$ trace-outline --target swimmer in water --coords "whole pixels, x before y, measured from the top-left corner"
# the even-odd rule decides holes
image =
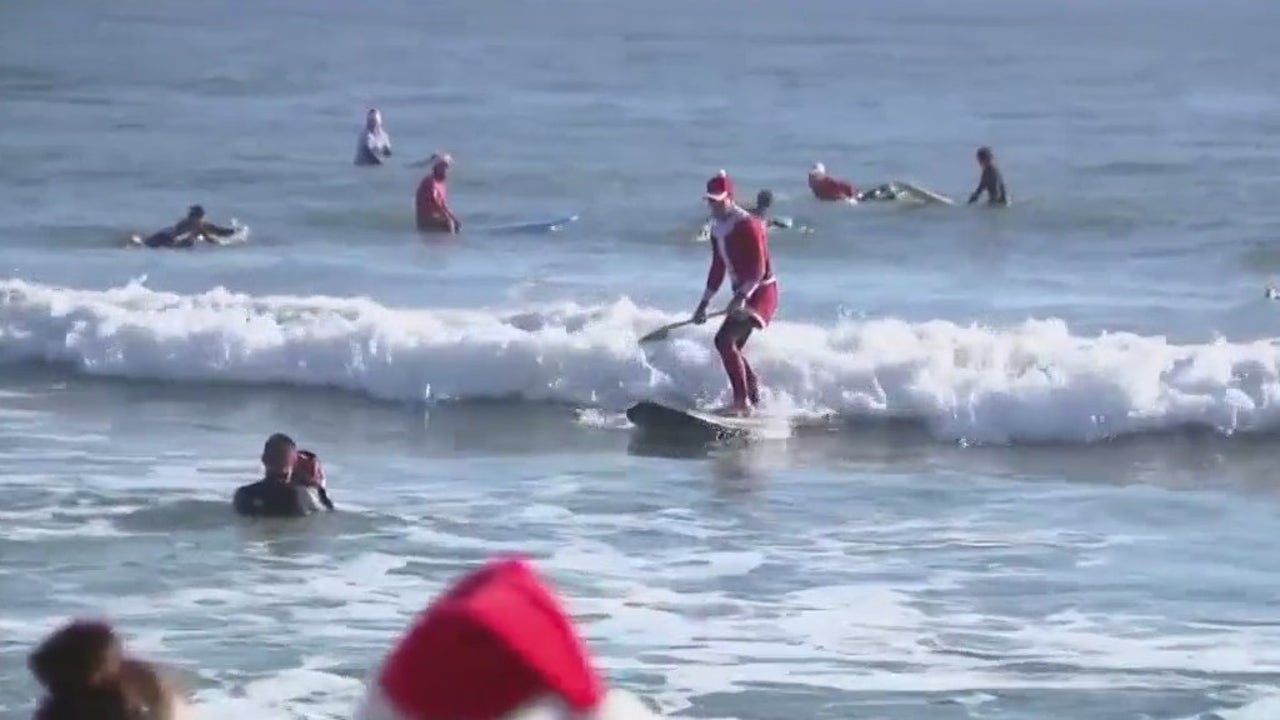
[[[755,207],[747,208],[748,212],[764,221],[767,227],[774,228],[788,229],[792,227],[792,223],[788,220],[779,218],[769,215],[769,211],[772,206],[774,197],[772,191],[767,189],[762,189],[757,194]]]
[[[446,153],[433,155],[430,160],[432,170],[430,174],[422,179],[417,189],[415,198],[416,224],[419,231],[428,232],[439,232],[455,234],[460,231],[461,224],[449,208],[447,201],[447,175],[452,163],[452,157]]]
[[[375,108],[370,108],[367,113],[365,127],[360,136],[354,163],[358,166],[381,165],[384,158],[389,158],[392,154],[389,137],[384,128],[380,111]]]
[[[302,517],[319,511],[322,505],[333,511],[333,506],[326,496],[316,491],[317,486],[323,490],[323,474],[314,455],[309,453],[309,458],[301,457],[293,438],[278,432],[267,439],[260,458],[265,469],[264,479],[238,488],[233,499],[233,507],[239,515],[251,517]]]
[[[205,212],[201,206],[194,205],[189,208],[187,216],[172,227],[155,233],[140,242],[146,246],[152,248],[190,248],[198,241],[215,242],[214,238],[232,236],[237,229],[218,226],[204,220]]]
[[[976,202],[984,191],[988,194],[988,205],[1008,206],[1010,202],[1005,184],[1001,173],[996,166],[992,150],[985,146],[979,148],[976,153],[976,159],[982,170],[978,187],[969,198],[968,203],[972,204]]]

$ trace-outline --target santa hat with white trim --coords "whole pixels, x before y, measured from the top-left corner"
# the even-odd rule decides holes
[[[399,640],[371,680],[355,720],[660,720],[638,698],[623,691],[607,689],[595,670],[583,642],[555,596],[526,561],[507,558],[490,563],[460,580],[425,611]]]

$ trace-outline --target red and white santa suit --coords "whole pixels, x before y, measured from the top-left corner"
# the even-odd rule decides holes
[[[825,201],[846,201],[857,198],[858,192],[855,186],[851,183],[837,178],[827,174],[825,167],[822,163],[816,163],[808,174],[808,184],[815,198]]]
[[[620,690],[606,689],[571,621],[552,592],[527,562],[519,559],[497,560],[466,576],[434,602],[403,635],[373,676],[355,716],[356,720],[660,720],[638,698]]]
[[[727,273],[734,294],[746,299],[741,310],[755,328],[764,329],[776,314],[779,298],[777,282],[772,270],[767,238],[767,230],[763,221],[732,202],[727,213],[721,217],[714,217],[710,227],[711,261],[702,302],[704,306],[717,293]],[[724,364],[733,392],[735,407],[742,407],[759,402],[758,379],[741,351],[752,329],[735,326],[741,319],[730,314],[716,336],[716,346]],[[722,170],[707,182],[705,197],[710,200],[733,201],[733,184]]]

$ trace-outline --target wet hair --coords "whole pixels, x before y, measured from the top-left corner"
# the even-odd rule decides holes
[[[278,469],[278,464],[283,456],[296,449],[296,442],[289,436],[282,433],[275,433],[268,438],[264,445],[261,458],[264,465],[270,469]]]
[[[771,190],[767,189],[761,189],[757,195],[757,204],[771,204],[774,198]]]
[[[120,641],[107,623],[81,620],[70,623],[49,636],[29,657],[28,664],[33,675],[47,692],[34,716],[34,720],[173,720],[178,702],[176,691],[153,665],[125,657]]]
[[[188,210],[188,217],[202,217],[205,215],[205,211],[201,205],[191,205]]]
[[[986,146],[981,146],[976,153],[976,157],[980,160],[985,161],[989,161],[993,160],[993,153],[990,147]]]

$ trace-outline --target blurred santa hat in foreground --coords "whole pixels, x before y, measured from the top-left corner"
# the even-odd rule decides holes
[[[356,713],[356,720],[659,720],[638,698],[624,691],[607,689],[591,663],[587,650],[557,598],[528,563],[517,558],[494,561],[465,577],[432,604],[403,635],[369,683],[365,698]]]

